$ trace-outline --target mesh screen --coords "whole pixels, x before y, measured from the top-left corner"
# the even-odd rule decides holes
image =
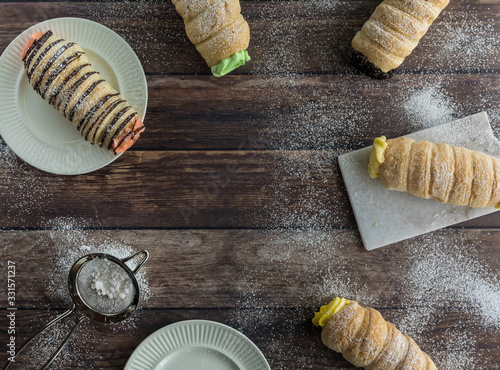
[[[121,266],[107,259],[101,258],[95,258],[83,264],[80,269],[76,278],[76,282],[81,298],[85,304],[95,311],[102,314],[111,315],[117,314],[125,311],[133,302],[136,290],[129,275]]]

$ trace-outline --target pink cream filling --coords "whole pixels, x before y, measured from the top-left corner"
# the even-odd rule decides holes
[[[145,128],[140,117],[137,117],[134,125],[129,129],[113,140],[112,149],[114,153],[119,154],[124,152],[132,146],[137,140],[142,132],[144,132]]]
[[[26,54],[29,49],[33,44],[36,40],[40,39],[44,34],[45,33],[36,32],[34,33],[33,33],[31,38],[25,45],[23,49],[21,54],[21,58],[22,60],[25,58]]]

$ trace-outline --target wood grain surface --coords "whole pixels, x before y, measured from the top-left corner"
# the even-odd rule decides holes
[[[241,1],[242,11],[251,28],[250,54],[253,60],[224,78],[214,78],[185,35],[183,22],[169,1],[140,1],[58,2],[0,2],[0,53],[22,31],[43,20],[60,17],[83,17],[105,25],[123,37],[137,53],[147,77],[149,97],[145,132],[135,146],[111,165],[89,174],[65,177],[44,173],[20,161],[2,141],[0,145],[0,346],[0,367],[7,361],[8,326],[7,275],[8,260],[16,263],[16,346],[70,305],[65,282],[69,262],[87,251],[105,249],[148,250],[151,255],[145,270],[147,293],[140,309],[130,320],[112,326],[85,321],[52,369],[121,369],[143,338],[166,325],[186,319],[213,320],[232,326],[248,336],[266,356],[272,369],[349,369],[354,367],[321,344],[320,331],[310,321],[318,307],[340,294],[379,309],[386,318],[411,335],[442,369],[500,369],[500,329],[498,307],[500,292],[500,213],[496,213],[371,252],[364,251],[336,160],[337,155],[367,146],[379,134],[395,137],[481,111],[488,111],[495,135],[500,136],[500,24],[500,3],[495,0],[453,0],[391,80],[373,81],[353,70],[345,60],[342,51],[377,6],[378,0]],[[73,319],[31,347],[12,369],[39,368],[63,337]]]

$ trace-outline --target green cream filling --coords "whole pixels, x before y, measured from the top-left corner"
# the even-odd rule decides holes
[[[214,76],[219,77],[223,76],[229,73],[235,69],[245,64],[245,62],[250,60],[250,56],[246,50],[242,50],[223,60],[218,64],[212,67],[211,70]]]

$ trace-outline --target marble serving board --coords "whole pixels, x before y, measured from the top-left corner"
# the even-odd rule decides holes
[[[338,159],[340,167],[364,246],[368,251],[471,219],[497,211],[493,207],[480,209],[443,204],[435,200],[418,198],[406,193],[387,190],[379,179],[371,179],[367,171],[371,147],[372,146],[342,155]],[[433,142],[441,142],[453,145],[463,146],[473,150],[481,151],[500,158],[500,143],[494,136],[486,113],[482,112],[455,121],[407,135],[415,140],[427,140]]]

